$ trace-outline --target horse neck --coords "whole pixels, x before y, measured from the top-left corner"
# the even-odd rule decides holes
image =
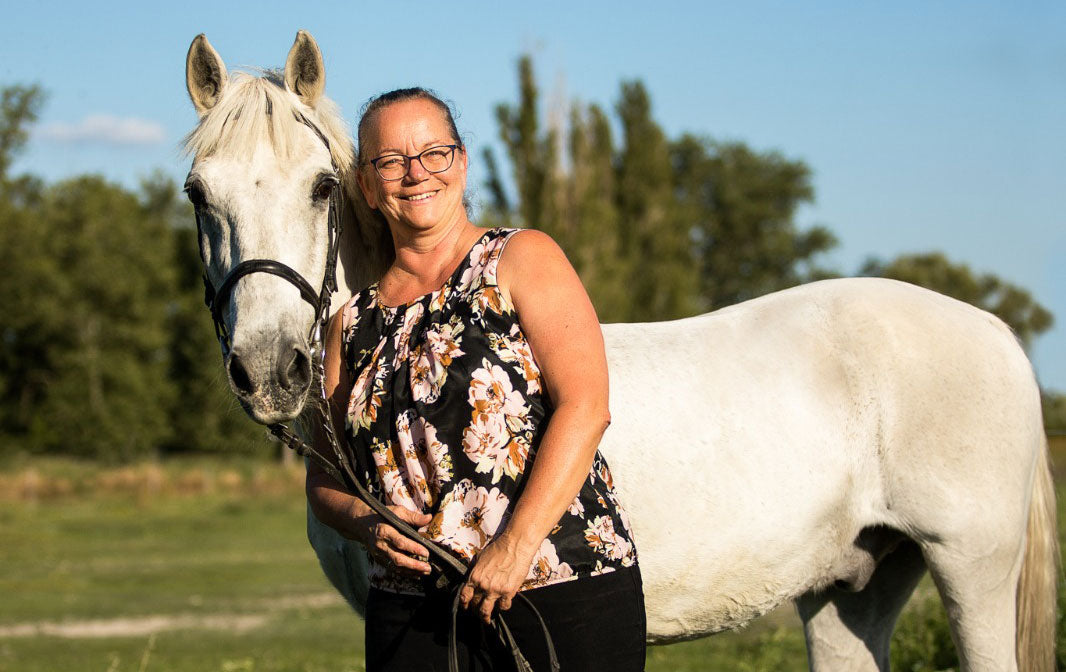
[[[393,242],[386,222],[381,214],[367,205],[352,170],[342,176],[342,196],[341,218],[342,232],[339,243],[338,266],[338,290],[331,307],[331,313],[351,296],[379,279],[392,262],[394,255]]]

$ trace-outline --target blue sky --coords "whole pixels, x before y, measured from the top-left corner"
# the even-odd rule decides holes
[[[1066,2],[730,3],[695,2],[363,3],[302,2],[267,8],[265,3],[191,1],[180,3],[21,3],[5,8],[6,25],[0,47],[0,84],[39,82],[50,94],[28,150],[14,167],[52,179],[92,171],[129,185],[156,168],[181,179],[188,168],[177,145],[196,120],[184,88],[184,56],[192,37],[203,31],[230,66],[280,66],[299,27],[312,31],[325,55],[328,91],[351,120],[369,95],[412,83],[431,87],[456,103],[465,140],[475,149],[497,142],[492,106],[516,98],[515,62],[520,53],[532,53],[547,107],[575,100],[613,106],[621,80],[641,78],[651,94],[655,117],[672,137],[686,131],[736,141],[805,161],[812,168],[817,201],[799,214],[800,225],[823,224],[835,232],[842,244],[823,263],[851,274],[871,255],[886,259],[904,252],[943,251],[952,259],[1026,287],[1057,316],[1059,325],[1036,341],[1032,354],[1042,384],[1066,392]],[[484,177],[473,152],[472,185]]]

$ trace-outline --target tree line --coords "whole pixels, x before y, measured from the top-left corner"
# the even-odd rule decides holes
[[[185,451],[246,452],[265,449],[264,430],[247,420],[226,387],[214,334],[205,310],[193,214],[172,179],[156,174],[146,178],[135,191],[88,174],[48,184],[30,175],[10,176],[11,159],[27,143],[27,130],[44,102],[41,90],[34,86],[12,86],[3,88],[0,115],[0,268],[4,269],[4,289],[0,297],[0,454],[65,454],[119,461]]]
[[[228,391],[203,296],[193,214],[174,181],[157,172],[132,190],[88,174],[48,184],[32,175],[11,175],[12,161],[23,148],[45,98],[39,86],[0,87],[0,266],[5,272],[0,299],[0,454],[66,454],[112,460],[128,460],[184,452],[248,453],[270,451],[263,429],[247,419]],[[531,59],[519,61],[517,101],[497,105],[496,115],[505,161],[486,149],[483,155],[489,174],[480,225],[531,225],[549,232],[564,248],[588,288],[602,321],[666,320],[715,309],[793,285],[840,274],[819,264],[819,256],[837,244],[831,230],[818,226],[803,229],[796,224],[797,209],[815,197],[808,165],[779,153],[688,134],[670,139],[654,119],[650,97],[641,81],[623,82],[612,114],[596,104],[573,103],[564,122],[544,123]],[[867,262],[856,274],[892,277],[927,286],[994,312],[1011,325],[1026,345],[1052,325],[1052,316],[1026,290],[933,253]],[[1048,425],[1066,427],[1066,402],[1050,394],[1046,404]],[[512,178],[508,189],[503,174],[509,168]]]

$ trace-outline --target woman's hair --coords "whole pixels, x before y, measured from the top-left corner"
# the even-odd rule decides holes
[[[431,91],[421,87],[411,87],[386,92],[370,99],[363,105],[357,130],[358,144],[358,163],[363,164],[368,160],[363,151],[366,145],[365,136],[369,124],[378,112],[392,104],[412,100],[421,99],[430,101],[439,109],[447,124],[453,140],[461,149],[465,149],[461,140],[450,106],[444,102]]]

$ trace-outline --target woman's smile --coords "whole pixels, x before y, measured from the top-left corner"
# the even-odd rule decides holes
[[[430,200],[437,194],[439,190],[432,190],[434,191],[423,192],[409,195],[399,196],[400,199],[408,202],[417,203],[424,202]]]

